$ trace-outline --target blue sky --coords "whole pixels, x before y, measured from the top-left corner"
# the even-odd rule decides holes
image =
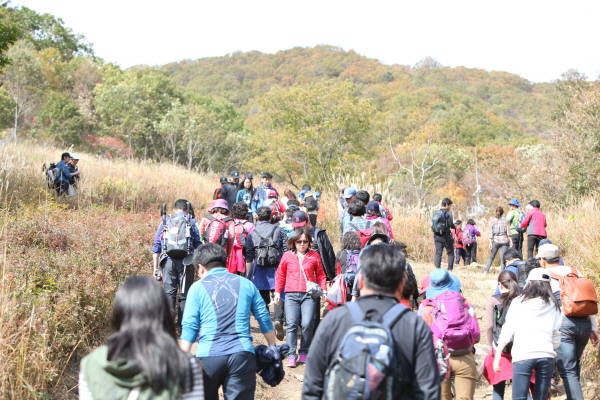
[[[576,69],[594,80],[600,76],[600,22],[600,1],[477,0],[415,1],[393,0],[352,1],[320,0],[289,1],[285,0],[192,0],[148,1],[132,0],[13,0],[11,4],[27,6],[39,12],[48,12],[61,18],[76,32],[84,35],[101,58],[124,67],[141,64],[158,65],[180,60],[223,55],[237,51],[257,50],[270,53],[296,46],[310,46],[328,44],[354,50],[363,55],[391,64],[412,65],[428,55],[448,66],[460,66],[512,72],[536,82],[556,80],[565,70]]]

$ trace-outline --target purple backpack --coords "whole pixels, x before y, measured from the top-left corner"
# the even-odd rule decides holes
[[[473,244],[476,240],[476,234],[474,226],[470,225],[466,225],[464,230],[463,231],[462,243],[467,246]]]
[[[434,298],[431,302],[434,308],[433,313],[433,321],[431,328],[434,338],[442,340],[446,345],[450,352],[470,348],[479,341],[480,335],[479,327],[476,318],[470,314],[470,307],[463,296],[459,292],[446,291]]]

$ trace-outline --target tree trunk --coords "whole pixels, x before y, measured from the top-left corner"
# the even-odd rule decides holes
[[[12,135],[13,142],[17,142],[17,136],[18,122],[18,118],[19,110],[18,103],[16,103],[15,108],[14,123],[14,127]]]

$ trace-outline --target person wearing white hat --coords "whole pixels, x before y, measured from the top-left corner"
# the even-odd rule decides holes
[[[80,172],[77,166],[80,158],[78,154],[74,153],[70,153],[70,159],[67,165],[70,175],[69,179],[68,196],[75,196],[80,176]]]
[[[557,351],[557,366],[565,387],[568,400],[584,400],[580,380],[580,364],[582,353],[590,340],[594,346],[599,344],[597,323],[595,316],[585,316],[577,317],[564,315],[564,309],[560,331],[560,345]],[[549,243],[540,246],[536,257],[541,265],[551,278],[550,283],[555,297],[560,298],[561,290],[560,279],[572,273],[582,277],[581,273],[570,266],[560,265],[561,258],[559,246]]]
[[[548,398],[554,369],[554,360],[557,354],[556,350],[560,344],[560,329],[562,318],[559,305],[552,292],[549,274],[544,268],[536,268],[530,271],[527,282],[522,295],[513,300],[507,314],[497,345],[497,349],[504,349],[506,345],[513,342],[511,353],[512,359],[513,400],[527,400],[532,371],[535,373],[535,386],[533,390],[533,400],[544,400]],[[500,372],[501,351],[496,351],[493,365],[494,371]]]

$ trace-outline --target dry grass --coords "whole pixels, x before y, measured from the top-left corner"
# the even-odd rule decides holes
[[[104,339],[114,291],[127,275],[150,272],[150,241],[158,220],[157,207],[162,202],[170,203],[178,197],[190,199],[199,213],[207,203],[217,182],[216,176],[202,176],[171,165],[122,160],[107,160],[83,154],[80,164],[83,175],[80,193],[75,199],[57,202],[44,186],[41,170],[42,163],[56,160],[61,150],[27,143],[0,148],[0,328],[0,399],[70,399],[76,396],[76,373],[80,358]],[[551,238],[563,248],[568,262],[581,268],[600,283],[600,203],[595,199],[588,199],[576,206],[548,211]],[[420,262],[419,274],[428,272],[433,252],[428,215],[393,205],[395,218],[393,224],[398,239],[408,244],[412,258]],[[494,276],[485,275],[479,269],[460,267],[458,271],[468,296],[480,315],[493,287]],[[319,219],[339,249],[339,227],[334,194],[325,194]],[[588,372],[593,370],[595,359],[588,353],[585,360]],[[479,261],[485,260],[487,251],[481,239]]]

